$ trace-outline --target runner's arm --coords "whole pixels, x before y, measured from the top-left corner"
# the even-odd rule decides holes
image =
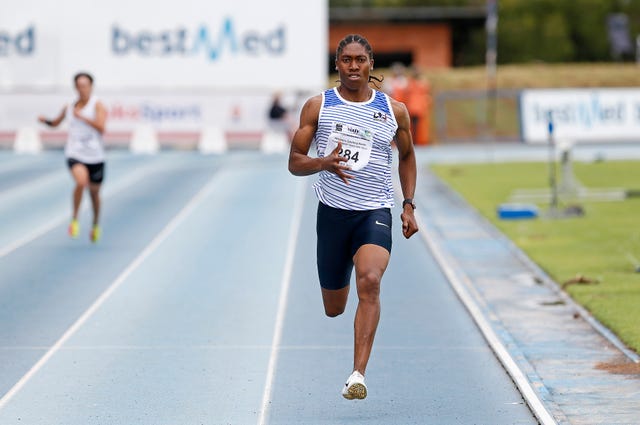
[[[330,155],[320,158],[313,158],[308,155],[312,141],[317,130],[319,113],[322,100],[322,96],[318,95],[309,99],[303,107],[300,116],[300,124],[293,137],[290,150],[288,166],[289,170],[293,175],[300,176],[305,176],[317,173],[323,170],[331,171],[336,174],[346,183],[353,177],[343,171],[349,170],[349,167],[341,163],[345,163],[348,159],[338,155],[341,148],[341,144],[339,144]]]
[[[47,125],[50,127],[57,127],[64,120],[66,113],[66,107],[64,107],[61,111],[57,117],[52,120],[48,120],[45,116],[41,116],[38,117],[38,121]]]
[[[416,164],[415,152],[410,129],[410,119],[409,114],[404,104],[396,101],[392,99],[392,105],[398,126],[395,139],[399,157],[399,165],[398,169],[400,182],[403,195],[403,199],[413,199],[415,194],[417,169]],[[401,215],[403,235],[408,238],[417,232],[418,228],[414,213],[414,208],[408,204],[403,207]]]

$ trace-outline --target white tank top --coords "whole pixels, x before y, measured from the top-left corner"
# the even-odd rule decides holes
[[[74,116],[74,102],[67,106],[66,116],[69,120],[69,124],[68,139],[65,148],[65,156],[87,164],[92,164],[104,162],[105,158],[104,148],[102,136],[96,129],[84,122]],[[82,116],[92,120],[96,119],[96,104],[98,101],[97,97],[92,96],[80,112]]]
[[[342,143],[343,156],[351,158],[347,164],[353,168],[346,172],[353,176],[346,185],[335,173],[325,171],[319,172],[319,178],[314,187],[318,199],[327,206],[348,210],[369,210],[381,208],[390,208],[394,206],[393,188],[391,172],[392,156],[391,143],[398,127],[388,96],[381,92],[374,90],[371,98],[364,102],[351,102],[342,98],[336,88],[324,91],[318,121],[318,126],[315,136],[318,157],[324,157],[334,149],[338,142]]]

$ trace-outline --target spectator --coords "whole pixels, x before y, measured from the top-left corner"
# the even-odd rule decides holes
[[[277,92],[273,95],[273,97],[271,105],[269,109],[269,113],[270,129],[277,132],[281,132],[287,135],[289,139],[291,138],[289,121],[288,116],[288,112],[286,108],[282,105],[281,97],[282,97],[281,93]]]
[[[397,101],[404,103],[406,102],[407,95],[408,81],[406,75],[406,69],[405,65],[399,62],[396,62],[391,65],[392,74],[390,78],[386,79],[382,89],[386,93]]]
[[[406,96],[405,103],[411,119],[411,124],[412,138],[415,144],[427,144],[429,140],[430,108],[431,101],[430,96],[430,83],[424,79],[418,67],[412,66],[409,71],[409,76],[406,91]]]

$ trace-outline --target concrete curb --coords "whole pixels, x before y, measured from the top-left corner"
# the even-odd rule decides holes
[[[635,414],[634,406],[640,396],[637,380],[619,377],[598,370],[597,365],[624,359],[637,363],[638,356],[587,311],[576,303],[532,260],[457,193],[430,172],[421,170],[421,184],[416,195],[418,206],[417,215],[422,237],[456,293],[467,309],[535,416],[542,424],[601,423],[627,424]]]

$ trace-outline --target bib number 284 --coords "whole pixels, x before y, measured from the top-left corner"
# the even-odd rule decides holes
[[[334,128],[328,139],[324,154],[329,155],[340,142],[341,148],[338,154],[342,157],[346,158],[346,163],[352,170],[356,171],[362,169],[367,165],[371,156],[373,135],[371,131],[351,126],[338,124],[334,124]]]
[[[339,156],[344,157],[346,157],[348,162],[349,161],[355,163],[359,162],[359,156],[360,152],[358,151],[352,152],[352,150],[347,148],[347,149],[343,148],[341,150],[340,148]]]

